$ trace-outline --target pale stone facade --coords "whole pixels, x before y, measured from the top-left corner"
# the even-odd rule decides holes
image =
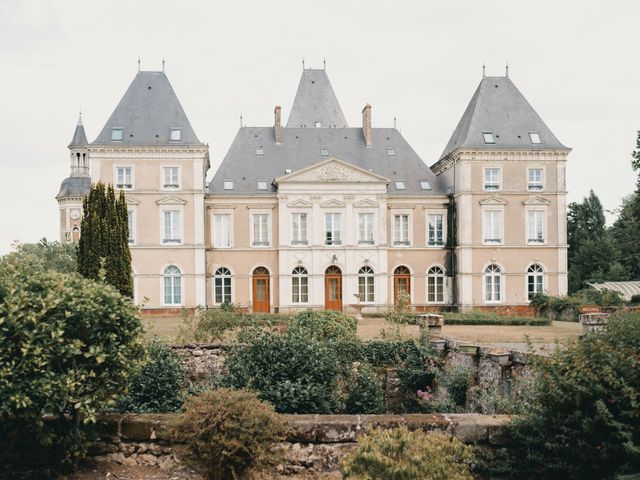
[[[287,126],[280,125],[281,108],[276,106],[274,127],[242,127],[210,184],[204,182],[209,165],[208,146],[197,139],[163,72],[140,72],[96,140],[90,144],[77,130],[71,145],[72,172],[57,197],[61,211],[61,240],[70,242],[80,221],[77,211],[90,182],[109,182],[125,190],[130,212],[130,235],[136,303],[148,309],[215,307],[226,301],[254,311],[283,312],[311,308],[349,309],[359,303],[367,311],[383,310],[405,292],[415,309],[462,308],[527,306],[532,293],[565,294],[567,289],[565,164],[569,149],[561,145],[507,77],[484,78],[440,159],[429,170],[396,129],[372,128],[370,104],[364,107],[362,128],[349,128],[324,70],[304,70]]]

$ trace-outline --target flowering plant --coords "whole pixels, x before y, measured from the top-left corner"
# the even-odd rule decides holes
[[[433,395],[429,386],[427,386],[424,391],[422,390],[418,390],[417,393],[418,398],[421,403],[427,404],[433,399]]]

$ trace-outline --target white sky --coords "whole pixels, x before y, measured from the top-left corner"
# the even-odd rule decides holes
[[[484,1],[400,0],[244,1],[140,0],[0,0],[0,253],[5,253],[14,239],[24,242],[58,238],[58,208],[55,199],[61,180],[69,174],[68,148],[80,107],[89,140],[93,141],[136,73],[138,55],[145,70],[160,70],[162,57],[166,58],[166,71],[199,138],[211,145],[212,174],[234,138],[242,112],[246,125],[272,126],[274,105],[282,105],[285,122],[300,77],[302,57],[310,67],[320,68],[325,57],[329,76],[350,126],[359,126],[363,104],[372,103],[374,126],[392,126],[394,114],[405,137],[428,165],[437,160],[480,80],[482,62],[487,62],[487,75],[503,75],[508,60],[511,78],[563,144],[573,148],[568,165],[569,201],[579,200],[593,187],[607,209],[614,209],[635,186],[629,159],[640,124],[640,44],[637,34],[640,2],[488,0]]]

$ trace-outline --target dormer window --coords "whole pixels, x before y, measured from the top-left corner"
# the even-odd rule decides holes
[[[292,173],[292,169],[288,168],[285,169],[285,174],[289,174]]]
[[[492,132],[488,131],[484,131],[483,134],[484,143],[487,144],[495,144],[495,140],[493,135]]]
[[[387,155],[390,156],[395,156],[395,150],[392,148],[388,147],[387,150]]]
[[[266,191],[268,188],[268,182],[266,181],[258,181],[257,184],[257,189],[259,190]]]
[[[420,188],[423,190],[431,190],[431,186],[429,181],[427,180],[420,180]]]
[[[315,124],[315,128],[320,128],[322,126],[321,122],[316,121]]]
[[[406,190],[406,186],[405,181],[395,181],[395,186],[396,190]]]
[[[529,136],[532,144],[539,144],[543,143],[541,141],[540,134],[537,132],[529,132]]]
[[[321,148],[321,155],[324,156],[328,156],[329,154],[328,149],[326,148]]]
[[[224,181],[223,184],[223,189],[226,190],[233,190],[234,188],[234,182],[232,181]]]
[[[264,151],[262,146],[258,146],[256,149],[256,155],[258,156],[262,156],[264,155]]]
[[[172,128],[170,132],[170,140],[173,141],[181,141],[181,129],[176,128]]]
[[[111,140],[114,141],[122,141],[123,137],[123,129],[121,128],[113,128],[112,131]]]

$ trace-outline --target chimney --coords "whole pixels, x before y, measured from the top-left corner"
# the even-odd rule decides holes
[[[282,144],[281,125],[281,106],[276,106],[274,110],[274,135],[276,144]]]
[[[367,148],[372,148],[372,138],[371,115],[371,105],[367,103],[362,111],[362,125],[365,144]]]

